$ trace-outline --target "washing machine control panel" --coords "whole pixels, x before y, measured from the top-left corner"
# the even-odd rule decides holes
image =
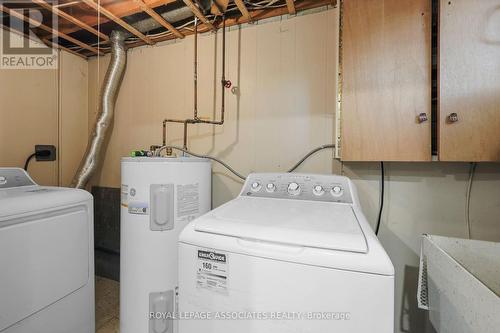
[[[15,188],[15,187],[28,186],[36,185],[24,170],[17,168],[0,168],[0,189]]]
[[[267,173],[263,174],[253,174],[249,175],[240,196],[246,196],[261,197],[318,201],[329,202],[352,203],[352,197],[348,178],[342,176],[332,175],[318,175],[287,173],[282,174],[272,173]]]

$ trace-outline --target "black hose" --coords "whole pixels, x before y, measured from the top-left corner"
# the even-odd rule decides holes
[[[380,227],[384,204],[385,184],[385,177],[384,162],[380,162],[381,180],[380,202],[380,207],[377,222],[375,233],[377,235],[378,235]]]
[[[30,155],[27,159],[24,166],[24,170],[27,171],[28,169],[29,164],[32,159],[38,154],[36,153],[34,153]]]

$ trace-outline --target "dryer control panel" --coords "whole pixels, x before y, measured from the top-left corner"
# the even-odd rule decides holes
[[[28,186],[37,185],[33,181],[25,171],[19,168],[0,168],[0,189],[15,188],[15,187]]]
[[[352,203],[352,196],[348,178],[342,176],[332,175],[298,174],[299,173],[261,173],[257,174],[250,174],[247,178],[240,196],[245,196],[288,199],[307,200],[329,202]]]

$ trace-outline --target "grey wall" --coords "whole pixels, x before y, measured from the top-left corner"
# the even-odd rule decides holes
[[[465,214],[466,193],[470,164],[466,163],[436,163],[386,163],[386,186],[385,205],[379,237],[392,260],[396,270],[396,332],[433,332],[425,313],[417,309],[416,300],[416,289],[420,243],[420,235],[424,233],[465,238],[467,237]],[[500,242],[500,164],[478,164],[472,187],[470,212],[472,238]],[[375,226],[379,208],[380,174],[379,163],[347,163],[337,167],[345,175],[352,178],[357,186],[366,217]]]

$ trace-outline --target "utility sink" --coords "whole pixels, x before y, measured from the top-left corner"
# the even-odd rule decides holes
[[[463,332],[488,333],[500,333],[500,243],[444,237],[429,235],[424,235],[422,241],[418,292],[417,296],[419,307],[429,310],[431,323],[438,332],[448,332],[459,333]]]

